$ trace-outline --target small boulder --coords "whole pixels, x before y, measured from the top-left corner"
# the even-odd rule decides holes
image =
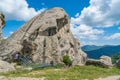
[[[0,72],[4,72],[13,71],[15,70],[14,65],[11,64],[5,61],[0,60]]]
[[[100,66],[106,68],[111,68],[112,66],[111,58],[107,56],[101,56],[99,60],[95,59],[87,59],[86,64],[87,65],[91,65]]]
[[[110,57],[108,56],[101,56],[100,58],[101,62],[102,62],[108,65],[112,65],[112,61]]]

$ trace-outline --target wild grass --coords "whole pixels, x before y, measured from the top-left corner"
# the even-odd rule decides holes
[[[92,80],[96,78],[109,76],[114,75],[120,75],[120,69],[119,69],[115,67],[109,69],[105,68],[98,67],[94,66],[74,66],[76,67],[64,68],[54,68],[52,67],[39,69],[35,69],[31,71],[22,70],[24,71],[19,70],[5,73],[0,73],[1,76],[12,77],[29,77],[40,78],[45,77],[45,80],[78,80],[87,79]]]

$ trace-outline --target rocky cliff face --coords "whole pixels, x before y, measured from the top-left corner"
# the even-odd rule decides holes
[[[69,55],[72,61],[72,65],[81,65],[85,64],[86,60],[86,55],[81,49],[80,45],[79,40],[75,39],[72,34],[70,30],[70,20],[68,16],[63,9],[59,8],[55,8],[48,10],[36,16],[26,23],[19,29],[10,37],[4,41],[0,44],[0,55],[1,59],[5,60],[9,60],[12,59],[12,55],[17,53],[19,52],[30,60],[35,63],[41,63],[39,64],[46,63],[50,63],[52,60],[55,64],[57,63],[61,63],[63,59],[63,56],[68,55]]]
[[[0,15],[0,43],[2,39],[2,29],[5,24],[4,16],[1,12]]]

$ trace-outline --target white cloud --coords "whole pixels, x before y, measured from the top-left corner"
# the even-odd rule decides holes
[[[117,24],[120,24],[120,9],[119,11],[120,4],[120,0],[90,0],[90,6],[86,8],[83,9],[81,13],[82,14],[77,13],[75,18],[72,18],[72,19],[74,22],[74,24],[83,24],[94,27],[110,27]]]
[[[73,33],[77,38],[84,39],[96,40],[100,38],[104,38],[103,37],[102,33],[103,35],[105,31],[104,31],[105,29],[104,28],[114,27],[112,26],[120,24],[120,9],[119,11],[120,4],[120,0],[90,0],[90,5],[87,7],[86,7],[80,12],[75,15],[75,17],[72,17],[71,20],[71,27],[72,27],[71,29]],[[118,37],[113,37],[116,38]],[[115,34],[114,36],[116,36]]]
[[[105,44],[101,44],[99,41],[99,43],[96,41],[81,41],[81,46],[89,45],[93,45],[100,46],[107,45]],[[110,45],[109,43],[108,45]],[[113,45],[113,44],[112,43],[112,45]]]
[[[120,30],[120,27],[117,28]]]
[[[7,20],[22,20],[27,21],[28,20],[39,13],[45,10],[45,8],[43,8],[38,11],[37,11],[33,8],[32,7],[30,8],[28,7],[29,5],[26,0],[0,0],[0,11],[2,11],[4,13]]]
[[[115,34],[105,37],[105,39],[109,40],[113,39],[112,40],[116,39],[120,39],[120,33],[115,33]]]
[[[9,34],[13,34],[15,32],[10,31]]]
[[[98,39],[98,36],[96,35],[102,34],[105,32],[103,30],[93,29],[92,27],[84,25],[81,25],[77,26],[73,24],[70,25],[72,26],[71,29],[73,33],[77,38],[86,39],[94,40]]]
[[[7,39],[9,37],[4,37],[2,38]]]
[[[90,45],[94,45],[95,43],[89,41],[85,42],[87,41],[81,41],[81,46]]]

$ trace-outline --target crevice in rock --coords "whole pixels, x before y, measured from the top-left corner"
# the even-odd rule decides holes
[[[60,38],[62,37],[58,37],[58,40],[62,39]]]
[[[49,27],[51,28],[47,28],[46,30],[39,32],[39,35],[44,36],[52,36],[56,34],[57,32],[56,31],[56,27]]]
[[[56,31],[58,31],[67,24],[68,24],[68,20],[66,14],[63,18],[57,19],[56,19],[58,30]]]
[[[45,63],[46,59],[45,55],[46,51],[46,38],[43,43],[44,47],[43,45],[43,63]]]
[[[22,45],[23,47],[21,51],[21,54],[25,56],[23,57],[29,58],[27,59],[32,60],[32,55],[34,55],[34,54],[37,49],[37,44],[35,43],[30,42],[25,39],[25,41],[24,39]]]
[[[31,27],[33,24],[38,18],[34,18],[28,26],[26,30],[25,29],[25,33],[21,39],[23,39],[28,31]]]
[[[39,28],[37,29],[29,36],[29,40],[32,41],[34,41],[37,37],[39,33]]]
[[[71,42],[70,45],[73,49],[74,47],[74,46]]]

